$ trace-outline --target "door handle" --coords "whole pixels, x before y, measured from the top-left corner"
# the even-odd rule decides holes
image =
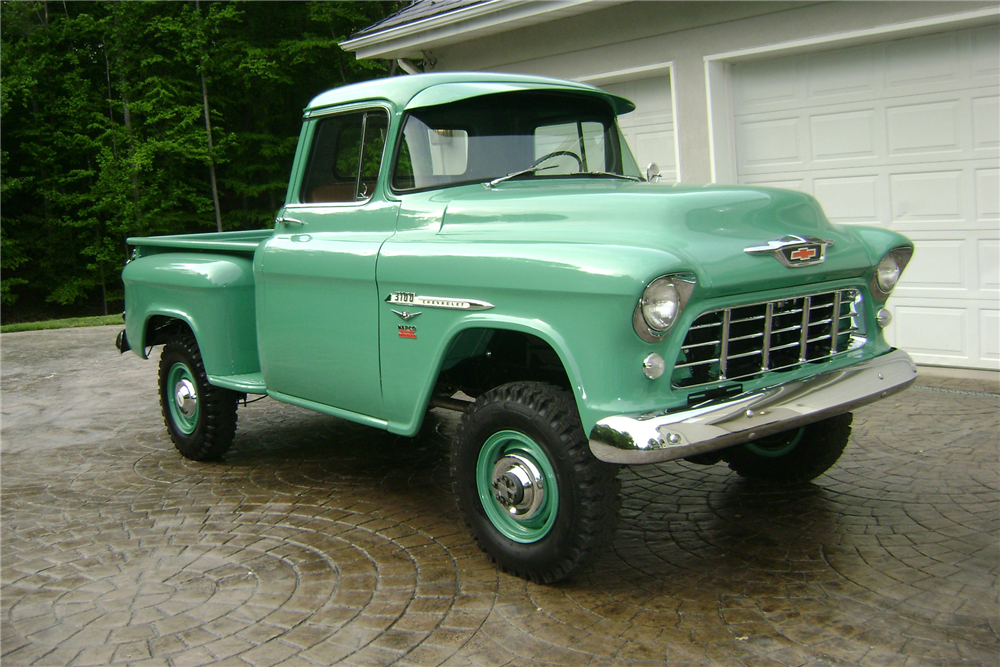
[[[278,216],[275,221],[277,223],[291,224],[295,224],[304,226],[307,224],[300,220],[284,216]]]

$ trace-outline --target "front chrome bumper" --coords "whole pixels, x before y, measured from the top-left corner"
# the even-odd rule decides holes
[[[591,452],[602,461],[623,464],[654,463],[697,455],[748,442],[768,435],[803,426],[871,403],[903,390],[916,380],[916,367],[908,355],[899,349],[857,365],[804,379],[793,381],[673,413],[656,412],[639,415],[617,415],[600,420],[590,433]]]

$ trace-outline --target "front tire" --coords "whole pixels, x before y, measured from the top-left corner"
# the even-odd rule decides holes
[[[567,578],[585,563],[610,539],[618,507],[617,466],[600,462],[591,454],[572,395],[554,386],[536,382],[515,382],[498,387],[481,395],[463,418],[453,445],[451,471],[461,511],[478,544],[503,570],[538,583],[550,583]]]
[[[852,413],[845,413],[806,426],[759,439],[743,445],[724,450],[723,457],[731,469],[743,477],[772,483],[790,485],[812,480],[826,472],[840,457],[849,442],[853,417]]]
[[[166,343],[162,352],[159,367],[159,389],[161,408],[170,437],[178,451],[185,457],[197,461],[220,459],[233,442],[236,430],[238,393],[211,385],[208,381],[197,343],[191,332],[182,332]]]

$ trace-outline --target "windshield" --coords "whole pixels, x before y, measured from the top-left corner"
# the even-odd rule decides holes
[[[606,101],[591,96],[549,92],[519,91],[472,98],[438,106],[415,109],[407,115],[393,170],[392,185],[395,191],[409,191],[480,182],[487,183],[508,176],[541,179],[577,177],[639,177],[639,172],[627,147],[621,140],[613,112]]]

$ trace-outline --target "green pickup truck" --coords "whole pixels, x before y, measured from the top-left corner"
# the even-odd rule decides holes
[[[126,323],[117,346],[142,356],[162,343],[158,389],[167,430],[182,455],[197,460],[219,458],[234,441],[238,403],[253,393],[406,436],[416,435],[430,407],[462,412],[450,462],[455,496],[477,542],[503,569],[541,583],[567,578],[610,538],[618,510],[618,466],[680,459],[709,464],[724,460],[738,475],[783,484],[816,478],[834,464],[849,440],[853,409],[906,388],[917,376],[911,358],[887,344],[882,331],[892,318],[884,305],[914,249],[908,239],[885,229],[830,224],[816,200],[802,193],[755,187],[663,184],[636,164],[615,119],[634,109],[632,102],[587,85],[540,77],[454,73],[406,76],[341,87],[319,95],[307,106],[286,200],[271,230],[128,239],[136,251],[124,270]]]

